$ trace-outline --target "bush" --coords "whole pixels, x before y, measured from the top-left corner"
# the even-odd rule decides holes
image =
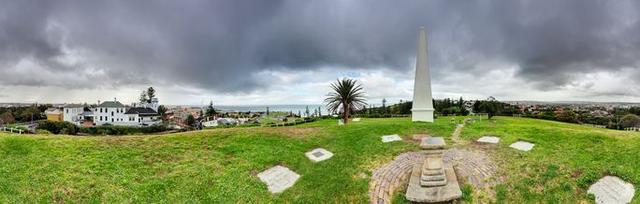
[[[69,122],[63,121],[52,121],[44,120],[46,121],[42,121],[38,122],[38,126],[37,129],[45,130],[51,133],[56,134],[66,134],[73,135],[77,134],[78,130],[77,126]]]
[[[120,135],[143,134],[154,133],[167,131],[169,129],[165,126],[161,125],[157,125],[142,127],[116,126],[108,124],[102,126],[94,127],[79,127],[71,123],[67,122],[45,121],[40,121],[37,129],[47,131],[54,134],[64,134],[75,135],[79,133],[94,135]]]
[[[101,126],[93,127],[84,127],[80,128],[79,132],[88,134],[93,135],[124,135],[143,134],[163,132],[168,130],[167,126],[159,125],[155,125],[142,127],[120,126],[106,125]]]

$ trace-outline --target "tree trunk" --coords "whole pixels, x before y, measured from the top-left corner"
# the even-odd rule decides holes
[[[343,103],[343,121],[345,125],[348,123],[349,111],[349,104],[347,103]]]

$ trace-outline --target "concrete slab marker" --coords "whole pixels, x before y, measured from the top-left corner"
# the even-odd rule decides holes
[[[623,204],[630,203],[634,196],[635,192],[634,186],[630,183],[624,181],[617,177],[613,176],[605,176],[599,180],[588,189],[588,193],[595,195],[595,199],[596,203],[603,204]]]
[[[518,142],[511,144],[510,147],[515,149],[527,152],[528,151],[532,150],[534,146],[534,144],[528,142],[522,141],[518,141]]]
[[[498,144],[500,140],[500,138],[493,136],[486,136],[479,138],[477,141],[477,142],[484,143]]]
[[[395,134],[391,135],[388,135],[382,136],[382,142],[385,143],[397,141],[401,141],[402,139],[399,135]]]
[[[321,148],[317,148],[310,151],[305,153],[305,154],[308,158],[314,162],[317,162],[329,159],[330,158],[333,156],[333,153],[328,151],[328,150]]]
[[[300,175],[283,166],[277,165],[262,172],[257,175],[259,179],[267,185],[268,190],[272,193],[280,193],[290,187],[294,185],[297,180],[299,179]]]

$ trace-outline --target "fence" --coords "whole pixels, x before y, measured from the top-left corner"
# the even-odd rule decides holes
[[[17,128],[7,127],[0,127],[0,132],[6,132],[22,134],[26,131],[25,130]]]

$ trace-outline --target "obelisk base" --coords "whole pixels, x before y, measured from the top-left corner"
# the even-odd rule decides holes
[[[456,176],[453,167],[449,164],[445,164],[444,170],[446,177],[446,184],[442,186],[434,187],[426,187],[421,185],[421,171],[422,163],[415,165],[412,172],[408,186],[406,194],[406,199],[413,202],[424,203],[436,203],[452,201],[458,199],[462,197],[462,193],[458,184]]]
[[[454,169],[450,163],[444,163],[443,158],[444,149],[446,145],[443,137],[426,137],[421,140],[420,148],[424,150],[425,158],[423,162],[416,163],[413,168],[409,181],[405,196],[407,200],[419,203],[436,203],[449,202],[461,198],[462,194],[457,179]]]
[[[415,122],[434,122],[434,109],[422,108],[415,108],[413,109],[412,110],[412,121]]]

